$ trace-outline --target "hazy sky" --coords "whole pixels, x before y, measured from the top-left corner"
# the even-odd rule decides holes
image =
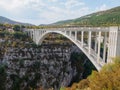
[[[6,17],[17,21],[26,22],[38,25],[41,24],[46,24],[55,22],[61,20],[71,19],[79,17],[90,13],[102,10],[105,10],[113,7],[120,6],[120,0],[0,0],[0,16],[4,16]]]

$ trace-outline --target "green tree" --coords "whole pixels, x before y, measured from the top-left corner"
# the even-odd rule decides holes
[[[18,31],[20,31],[20,25],[14,25],[13,30]]]

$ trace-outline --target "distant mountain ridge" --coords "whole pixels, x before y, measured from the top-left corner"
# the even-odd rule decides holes
[[[70,20],[66,20],[60,21],[57,22],[52,24],[53,25],[74,25],[89,26],[100,26],[115,25],[120,25],[120,6],[107,10],[103,11],[101,11],[87,15],[83,16],[82,17]]]
[[[2,16],[0,16],[0,23],[3,24],[11,24],[15,25],[15,24],[28,26],[32,26],[32,24],[28,23],[24,23],[15,21]]]
[[[70,26],[74,25],[83,26],[107,26],[114,25],[112,26],[119,25],[120,27],[120,6],[107,10],[103,11],[101,11],[87,15],[74,19],[68,20],[59,21],[55,23],[49,24],[42,24],[38,26],[48,26],[57,25]],[[27,23],[18,22],[7,18],[2,16],[0,16],[0,23],[5,24],[11,24],[15,25],[13,24],[23,25],[30,26],[34,26],[33,24]]]

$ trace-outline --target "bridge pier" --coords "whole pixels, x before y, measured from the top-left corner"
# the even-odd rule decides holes
[[[88,43],[88,52],[90,55],[91,51],[91,31],[89,31]]]
[[[100,60],[100,53],[101,41],[100,42],[101,38],[101,31],[99,31],[98,36],[98,48],[97,52],[98,50],[97,55],[97,61],[99,64]]]
[[[77,41],[77,31],[75,31],[75,41]]]
[[[104,32],[105,36],[104,34],[104,43],[103,56],[103,61],[106,62],[106,55],[107,43],[107,32]]]
[[[69,30],[70,34],[70,38],[72,36],[72,32],[70,31]]]
[[[97,32],[95,32],[95,51],[97,54]]]
[[[109,35],[108,48],[108,55],[107,62],[112,62],[112,58],[115,57],[120,56],[120,39],[119,41],[120,37],[120,31],[119,27],[111,27],[109,28],[110,32],[109,30]]]
[[[84,35],[84,31],[81,31],[81,44],[83,48],[84,39],[83,37]]]
[[[34,29],[33,32],[33,41],[36,42],[36,34]]]

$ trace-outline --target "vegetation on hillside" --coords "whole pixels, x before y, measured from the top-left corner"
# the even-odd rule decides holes
[[[78,83],[74,83],[71,87],[63,88],[60,89],[63,90],[120,90],[120,57],[116,57],[118,58],[114,59],[114,63],[108,64],[104,66],[100,72],[93,71],[91,75],[86,79],[83,80]]]
[[[84,16],[81,17],[76,19],[70,20],[60,21],[54,24],[57,25],[63,25],[78,26],[115,26],[120,25],[120,5],[119,7],[113,8],[109,10],[103,11],[98,12]]]

